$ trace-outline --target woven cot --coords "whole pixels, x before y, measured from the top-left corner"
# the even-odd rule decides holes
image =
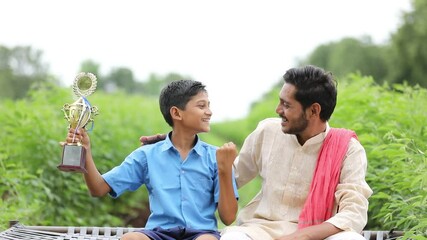
[[[35,240],[78,240],[118,240],[125,233],[137,230],[138,228],[110,227],[94,227],[50,226],[25,226],[21,224],[15,224],[4,232],[0,232],[0,240],[18,240],[16,239]]]
[[[16,240],[20,239],[31,240],[118,240],[123,234],[137,230],[142,228],[111,227],[84,227],[62,226],[26,226],[19,223],[14,223],[6,230],[0,233],[0,240]],[[363,231],[363,236],[368,240],[373,240],[396,239],[404,233],[397,231]]]

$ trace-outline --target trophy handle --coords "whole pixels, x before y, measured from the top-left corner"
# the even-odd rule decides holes
[[[70,104],[66,103],[65,105],[64,103],[62,110],[64,114],[64,117],[69,123],[70,121],[69,115],[67,111],[71,110],[70,109]]]

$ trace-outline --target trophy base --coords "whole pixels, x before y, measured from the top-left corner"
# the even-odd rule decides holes
[[[85,149],[83,146],[75,145],[64,145],[63,148],[62,156],[62,160],[61,164],[57,166],[59,170],[67,172],[76,172],[87,173],[87,170],[85,168]]]

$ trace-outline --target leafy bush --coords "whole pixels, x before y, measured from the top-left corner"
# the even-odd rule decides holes
[[[18,219],[29,225],[101,225],[119,226],[134,225],[134,220],[144,218],[147,205],[147,192],[143,189],[127,194],[117,199],[90,197],[81,175],[61,172],[56,168],[60,161],[62,147],[57,143],[65,138],[67,124],[61,111],[62,104],[73,102],[70,89],[50,88],[33,93],[29,99],[12,102],[0,102],[2,134],[0,141],[0,195],[1,199],[0,212],[0,228],[5,228],[8,220]],[[374,192],[370,200],[368,229],[395,229],[407,231],[407,237],[422,233],[427,234],[427,188],[426,149],[427,133],[426,128],[427,116],[423,110],[427,103],[427,94],[426,89],[404,85],[378,85],[369,77],[353,74],[339,81],[338,102],[335,112],[330,121],[331,126],[348,128],[355,130],[368,155],[368,165],[367,180]],[[124,157],[140,145],[138,140],[141,135],[168,132],[170,129],[164,121],[158,109],[157,99],[141,96],[128,96],[123,93],[109,94],[97,92],[88,99],[100,109],[100,115],[95,118],[95,127],[91,134],[94,158],[100,172],[104,172],[121,163]],[[219,146],[224,142],[233,141],[240,147],[244,139],[256,126],[261,119],[274,116],[280,88],[276,87],[266,94],[262,100],[253,104],[251,112],[245,119],[213,124],[211,132],[207,134],[201,134],[201,139]],[[244,206],[259,190],[260,182],[256,180],[239,190],[239,206]],[[411,236],[419,240],[421,236]]]
[[[14,220],[19,219],[23,221],[28,221],[32,215],[37,215],[41,214],[40,207],[44,199],[44,195],[36,191],[32,191],[33,188],[46,189],[37,179],[35,175],[29,173],[26,168],[23,167],[21,163],[14,163],[12,160],[6,161],[7,157],[5,152],[1,152],[0,156],[0,219],[5,220]],[[0,222],[0,229],[4,229],[8,226],[8,222]]]
[[[18,219],[29,225],[126,225],[126,221],[130,221],[132,217],[146,210],[146,192],[142,190],[119,199],[105,198],[92,198],[89,194],[81,174],[60,172],[57,167],[61,160],[62,149],[58,142],[64,140],[67,132],[67,123],[61,110],[63,104],[73,102],[71,91],[67,89],[54,88],[50,87],[32,93],[29,99],[12,102],[1,102],[0,109],[2,113],[0,117],[3,132],[0,144],[0,165],[1,181],[0,196],[2,196],[1,227],[8,225],[5,221]],[[143,132],[165,132],[168,128],[157,109],[157,99],[132,96],[126,96],[122,92],[111,96],[101,92],[89,97],[90,102],[100,109],[100,115],[95,117],[95,129],[90,133],[92,140],[93,154],[99,170],[105,172],[121,162],[125,156],[140,145],[138,138]]]
[[[405,230],[408,237],[420,238],[412,234],[427,234],[427,162],[425,153],[427,147],[426,128],[427,116],[423,110],[427,104],[427,89],[398,84],[390,86],[386,84],[381,86],[375,83],[371,77],[364,77],[357,74],[351,74],[339,81],[338,88],[338,103],[330,122],[331,127],[340,127],[352,129],[357,133],[359,140],[365,148],[368,158],[368,165],[367,180],[374,192],[370,200],[369,213],[369,221],[365,229],[376,230],[385,230],[389,229]],[[278,94],[281,88],[274,88],[261,101],[254,104],[246,123],[247,129],[241,131],[243,138],[252,131],[261,119],[274,116],[272,113],[278,103]],[[252,183],[239,191],[245,202],[259,190],[259,183]]]
[[[367,180],[374,192],[370,200],[369,214],[370,218],[367,228],[372,229],[400,229],[408,231],[412,230],[427,234],[427,178],[426,157],[425,153],[427,144],[426,138],[427,134],[426,129],[427,116],[423,109],[427,102],[427,93],[426,89],[404,85],[396,85],[390,86],[386,84],[382,86],[375,84],[372,78],[355,75],[350,75],[341,88],[340,98],[341,100],[331,121],[332,124],[353,129],[357,132],[360,141],[366,149],[369,163],[368,168]]]

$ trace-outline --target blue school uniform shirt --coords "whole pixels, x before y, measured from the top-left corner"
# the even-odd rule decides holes
[[[196,143],[185,160],[182,160],[177,150],[173,145],[168,135],[165,140],[138,148],[125,158],[122,164],[102,175],[105,180],[112,190],[109,195],[116,198],[126,191],[134,191],[144,184],[148,190],[151,213],[144,228],[151,229],[158,227],[166,229],[179,226],[203,230],[217,230],[217,224],[215,213],[219,196],[219,181],[216,157],[216,147],[203,142],[196,135]],[[237,187],[233,180],[235,196],[238,199]]]

